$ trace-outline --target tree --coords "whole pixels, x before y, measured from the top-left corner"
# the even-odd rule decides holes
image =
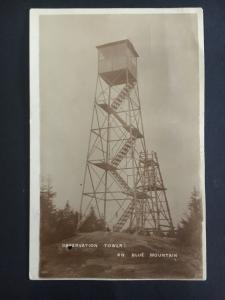
[[[203,217],[202,216],[202,201],[199,192],[195,189],[194,189],[191,195],[190,201],[188,205],[188,215],[180,221],[180,223],[178,226],[177,235],[177,239],[180,244],[184,246],[190,246],[195,247],[200,249],[201,247],[202,222]]]
[[[103,219],[102,218],[98,219],[96,215],[93,207],[91,207],[89,215],[86,218],[79,228],[80,232],[91,232],[101,230],[105,230],[105,223]]]
[[[50,180],[49,179],[47,184],[43,184],[41,185],[40,198],[40,213],[41,217],[40,228],[40,239],[41,243],[46,244],[51,243],[54,239],[56,223],[55,220],[56,209],[54,204],[53,203],[54,197],[55,199],[56,194],[53,190],[53,188],[50,182]]]
[[[77,226],[78,220],[78,213],[73,211],[70,206],[68,200],[65,205],[64,209],[61,209],[57,210],[56,217],[57,222],[56,223],[56,229],[58,237],[58,240],[60,240],[68,238],[74,235]]]
[[[79,217],[79,213],[72,210],[70,206],[69,201],[67,201],[63,209],[56,209],[54,203],[54,199],[56,195],[50,182],[50,180],[48,180],[47,184],[43,183],[41,184],[40,201],[40,213],[41,217],[40,228],[40,240],[42,245],[45,245],[61,241],[62,240],[73,236],[77,228]]]

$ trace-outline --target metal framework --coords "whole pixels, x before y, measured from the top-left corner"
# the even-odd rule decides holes
[[[120,231],[126,229],[133,231],[140,231],[156,233],[169,232],[173,232],[174,228],[166,195],[166,190],[164,186],[157,156],[155,152],[148,153],[146,149],[139,94],[137,78],[137,72],[133,72],[136,62],[132,66],[132,73],[129,64],[118,67],[107,70],[101,67],[104,63],[104,59],[99,60],[99,64],[93,111],[86,163],[80,207],[81,223],[89,213],[91,206],[95,211],[97,216],[103,219],[109,228],[115,231]],[[125,44],[129,43],[134,46],[127,40],[106,45],[111,52],[116,43]],[[135,61],[138,55],[133,52]],[[111,60],[115,61],[115,55]]]

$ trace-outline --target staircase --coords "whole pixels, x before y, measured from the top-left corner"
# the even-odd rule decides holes
[[[111,105],[111,107],[113,110],[117,110],[123,101],[126,97],[128,95],[129,95],[130,90],[134,87],[134,83],[128,83],[121,91],[115,99]]]
[[[111,108],[111,106],[105,103],[103,104],[99,104],[97,105],[103,109],[103,110],[109,114],[112,114],[121,124],[125,130],[137,138],[142,138],[143,136],[138,129],[131,125],[128,125],[119,115],[116,111]]]
[[[118,184],[121,188],[121,192],[132,197],[136,197],[136,199],[146,199],[148,193],[136,191],[136,195],[134,191],[117,171],[116,168],[125,157],[131,148],[133,144],[137,138],[142,138],[143,136],[139,130],[132,125],[128,125],[121,117],[117,111],[120,106],[125,98],[129,95],[130,90],[133,88],[135,83],[128,83],[121,91],[118,95],[113,101],[111,105],[109,105],[106,103],[98,104],[98,106],[102,108],[105,112],[112,115],[122,126],[131,136],[126,140],[121,148],[117,153],[112,159],[110,164],[102,163],[95,163],[95,165],[103,169],[107,169],[114,178]],[[114,231],[120,231],[127,221],[133,210],[133,206],[132,199],[130,203],[123,213],[114,227]]]
[[[118,183],[123,189],[124,193],[129,194],[127,195],[131,195],[133,194],[133,190],[132,189],[127,183],[118,173],[116,170],[111,170],[110,173],[111,173]]]
[[[134,196],[134,192],[133,190],[127,183],[118,173],[116,170],[110,170],[110,172],[116,180],[118,184],[122,187],[123,191],[123,193],[124,193],[130,196]],[[145,199],[147,196],[147,194],[143,192],[136,191],[136,198],[139,199]]]
[[[131,201],[129,204],[122,215],[121,216],[116,224],[113,229],[115,231],[120,231],[123,227],[129,218],[132,212],[133,208],[133,204]]]
[[[119,164],[123,159],[126,155],[132,146],[135,140],[135,137],[133,136],[131,137],[127,140],[119,151],[111,161],[111,164],[115,167],[117,167]]]

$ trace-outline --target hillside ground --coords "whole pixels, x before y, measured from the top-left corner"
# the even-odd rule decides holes
[[[190,247],[183,249],[177,246],[175,239],[166,237],[146,236],[135,234],[111,232],[103,232],[99,231],[90,233],[80,233],[73,237],[56,244],[45,246],[41,248],[40,272],[40,277],[47,278],[76,278],[137,279],[161,279],[182,279],[201,278],[202,274],[201,263],[201,255]]]

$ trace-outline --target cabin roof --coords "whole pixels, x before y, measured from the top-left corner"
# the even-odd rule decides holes
[[[105,48],[107,47],[116,45],[121,44],[126,44],[130,49],[133,53],[135,57],[139,57],[139,56],[133,45],[130,41],[131,40],[125,39],[123,40],[121,40],[109,43],[103,44],[95,47],[98,49]]]

